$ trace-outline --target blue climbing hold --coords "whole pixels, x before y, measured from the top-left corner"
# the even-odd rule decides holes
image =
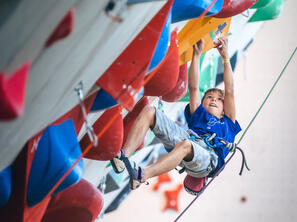
[[[94,101],[90,111],[94,111],[103,110],[107,108],[109,108],[115,105],[117,105],[117,101],[112,97],[105,91],[102,89],[100,89],[97,93],[96,97]]]
[[[162,60],[165,56],[167,52],[169,44],[170,34],[170,28],[172,16],[171,15],[171,11],[168,15],[167,19],[160,37],[154,53],[148,70],[147,72],[150,73]]]
[[[8,167],[6,168],[0,172],[0,206],[1,206],[5,205],[8,201],[10,197],[11,193],[11,167]]]
[[[71,119],[57,125],[49,126],[44,132],[37,147],[37,149],[32,164],[29,177],[27,193],[27,201],[29,206],[33,206],[41,201],[58,181],[72,165],[81,154],[81,150],[77,138],[73,122]],[[83,158],[79,162],[53,193],[54,194],[78,182],[82,177],[84,169],[83,162]]]
[[[172,7],[172,23],[173,23],[190,19],[199,17],[205,10],[213,1],[214,0],[205,0],[201,1],[193,0],[175,0]],[[217,0],[214,4],[209,10],[206,14],[206,16],[210,16],[219,13],[222,8],[224,1],[225,0]]]

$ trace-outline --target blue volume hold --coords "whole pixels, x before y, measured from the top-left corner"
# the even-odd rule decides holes
[[[81,154],[81,150],[77,138],[73,122],[71,119],[59,125],[47,127],[42,136],[39,142],[32,164],[29,177],[27,193],[27,201],[29,206],[33,206],[41,201],[76,160]],[[72,170],[54,192],[53,195],[64,189],[78,182],[82,177],[84,169],[82,158],[77,165]]]
[[[105,91],[102,89],[100,89],[97,93],[96,98],[94,100],[93,104],[91,108],[91,111],[96,111],[105,109],[113,106],[117,104],[118,104],[116,100],[112,97]]]

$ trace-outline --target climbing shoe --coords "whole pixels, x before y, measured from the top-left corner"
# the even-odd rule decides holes
[[[118,174],[124,171],[125,167],[125,165],[123,161],[123,158],[127,158],[125,157],[125,153],[122,149],[117,155],[116,157],[111,160],[110,161],[110,162],[112,166],[114,171]]]
[[[206,182],[206,177],[200,178],[193,177],[189,175],[187,175],[184,180],[184,187],[186,191],[190,194],[194,195],[198,195],[206,185],[207,181]]]

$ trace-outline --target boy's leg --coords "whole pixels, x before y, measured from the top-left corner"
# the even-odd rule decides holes
[[[156,176],[169,171],[175,168],[183,159],[188,161],[192,160],[194,152],[192,148],[192,143],[188,140],[189,134],[183,129],[170,119],[163,113],[153,107],[143,110],[143,111],[135,123],[129,135],[129,139],[128,139],[124,146],[124,151],[128,152],[127,156],[132,154],[142,141],[148,129],[151,128],[156,137],[158,137],[165,147],[174,149],[168,154],[167,154],[154,164],[144,169],[138,166],[133,169],[127,158],[122,156],[122,159],[125,163],[127,169],[129,173],[130,177],[129,185],[131,189],[135,189],[139,187],[140,184],[149,178]]]
[[[149,128],[154,126],[155,122],[155,117],[156,113],[155,108],[150,106],[146,106],[140,113],[136,119],[132,127],[131,128],[126,141],[121,151],[121,153],[111,160],[111,164],[113,168],[116,173],[120,173],[125,169],[125,165],[123,161],[124,159],[122,158],[130,157],[140,145],[142,142]],[[129,161],[125,161],[127,162],[125,163],[130,165]]]
[[[194,151],[193,153],[192,143],[188,140],[183,140],[176,145],[172,151],[167,154],[166,154],[155,163],[149,166],[144,169],[144,175],[142,179],[142,183],[148,179],[162,174],[166,172],[168,172],[178,166],[182,161],[183,160],[187,161],[191,161],[193,157]]]
[[[131,128],[126,141],[122,149],[125,151],[125,155],[126,157],[130,157],[142,143],[150,127],[153,127],[155,123],[155,118],[156,112],[154,107],[150,106],[146,106],[140,113],[136,119],[132,127]]]

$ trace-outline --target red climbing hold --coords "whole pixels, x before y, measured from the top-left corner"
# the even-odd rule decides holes
[[[74,26],[74,12],[75,12],[74,8],[73,8],[66,14],[55,29],[48,39],[45,45],[47,47],[49,47],[57,41],[62,39],[65,38],[71,34]]]
[[[243,204],[244,203],[247,201],[247,197],[246,196],[242,196],[240,200]]]
[[[144,87],[144,95],[151,96],[162,96],[170,92],[176,85],[178,79],[179,73],[179,55],[177,41],[177,34],[176,30],[172,32],[171,37],[170,46],[165,57],[161,63],[160,62],[160,67],[156,67],[157,70],[153,77],[152,77]],[[146,76],[146,78],[150,78],[150,74]]]
[[[187,91],[187,63],[183,64],[185,65],[180,66],[179,71],[179,76],[175,88],[168,93],[162,96],[162,100],[166,101],[167,102],[175,102],[184,97]]]
[[[102,209],[103,205],[103,197],[99,190],[86,180],[81,179],[81,181],[75,185],[65,190],[54,196],[50,202],[42,220],[42,222],[50,222],[54,221],[59,222],[66,221],[79,222],[83,221],[88,222],[94,221],[97,217]]]
[[[171,178],[168,173],[164,173],[164,174],[159,175],[157,179],[157,182],[154,184],[153,189],[154,190],[156,190],[154,191],[158,190],[161,184],[167,182],[171,182]]]
[[[144,98],[140,99],[134,107],[133,110],[126,115],[123,122],[124,124],[124,133],[123,144],[124,144],[126,140],[131,128],[135,121],[135,120],[138,116],[144,107],[149,104],[147,97],[142,97]],[[141,145],[137,148],[137,150],[141,149],[144,145],[144,140]]]
[[[231,0],[224,0],[223,6],[219,13],[213,16],[213,17],[220,18],[226,18],[234,16],[241,13],[249,8],[256,3],[256,0],[235,0],[237,1]]]
[[[171,190],[166,190],[164,193],[166,197],[166,204],[163,210],[164,211],[168,209],[172,209],[176,211],[178,211],[179,210],[178,201],[179,194],[182,189],[183,185],[181,184],[180,184],[175,188],[177,189]]]
[[[25,99],[26,89],[26,84],[29,71],[30,67],[30,62],[27,62],[14,73],[10,77],[5,77],[5,73],[3,71],[0,75],[0,120],[11,120],[23,114],[24,110]]]
[[[123,138],[123,121],[122,116],[123,115],[119,114],[114,121],[103,134],[98,140],[98,144],[96,147],[92,147],[91,149],[84,157],[91,159],[104,161],[106,160],[110,160],[115,157],[120,150],[122,146]],[[104,112],[100,117],[93,125],[94,132],[97,133],[101,132],[106,125],[119,111],[121,107],[120,106],[116,106],[109,109]],[[91,143],[91,142],[87,134],[80,140],[80,145],[83,152]]]

